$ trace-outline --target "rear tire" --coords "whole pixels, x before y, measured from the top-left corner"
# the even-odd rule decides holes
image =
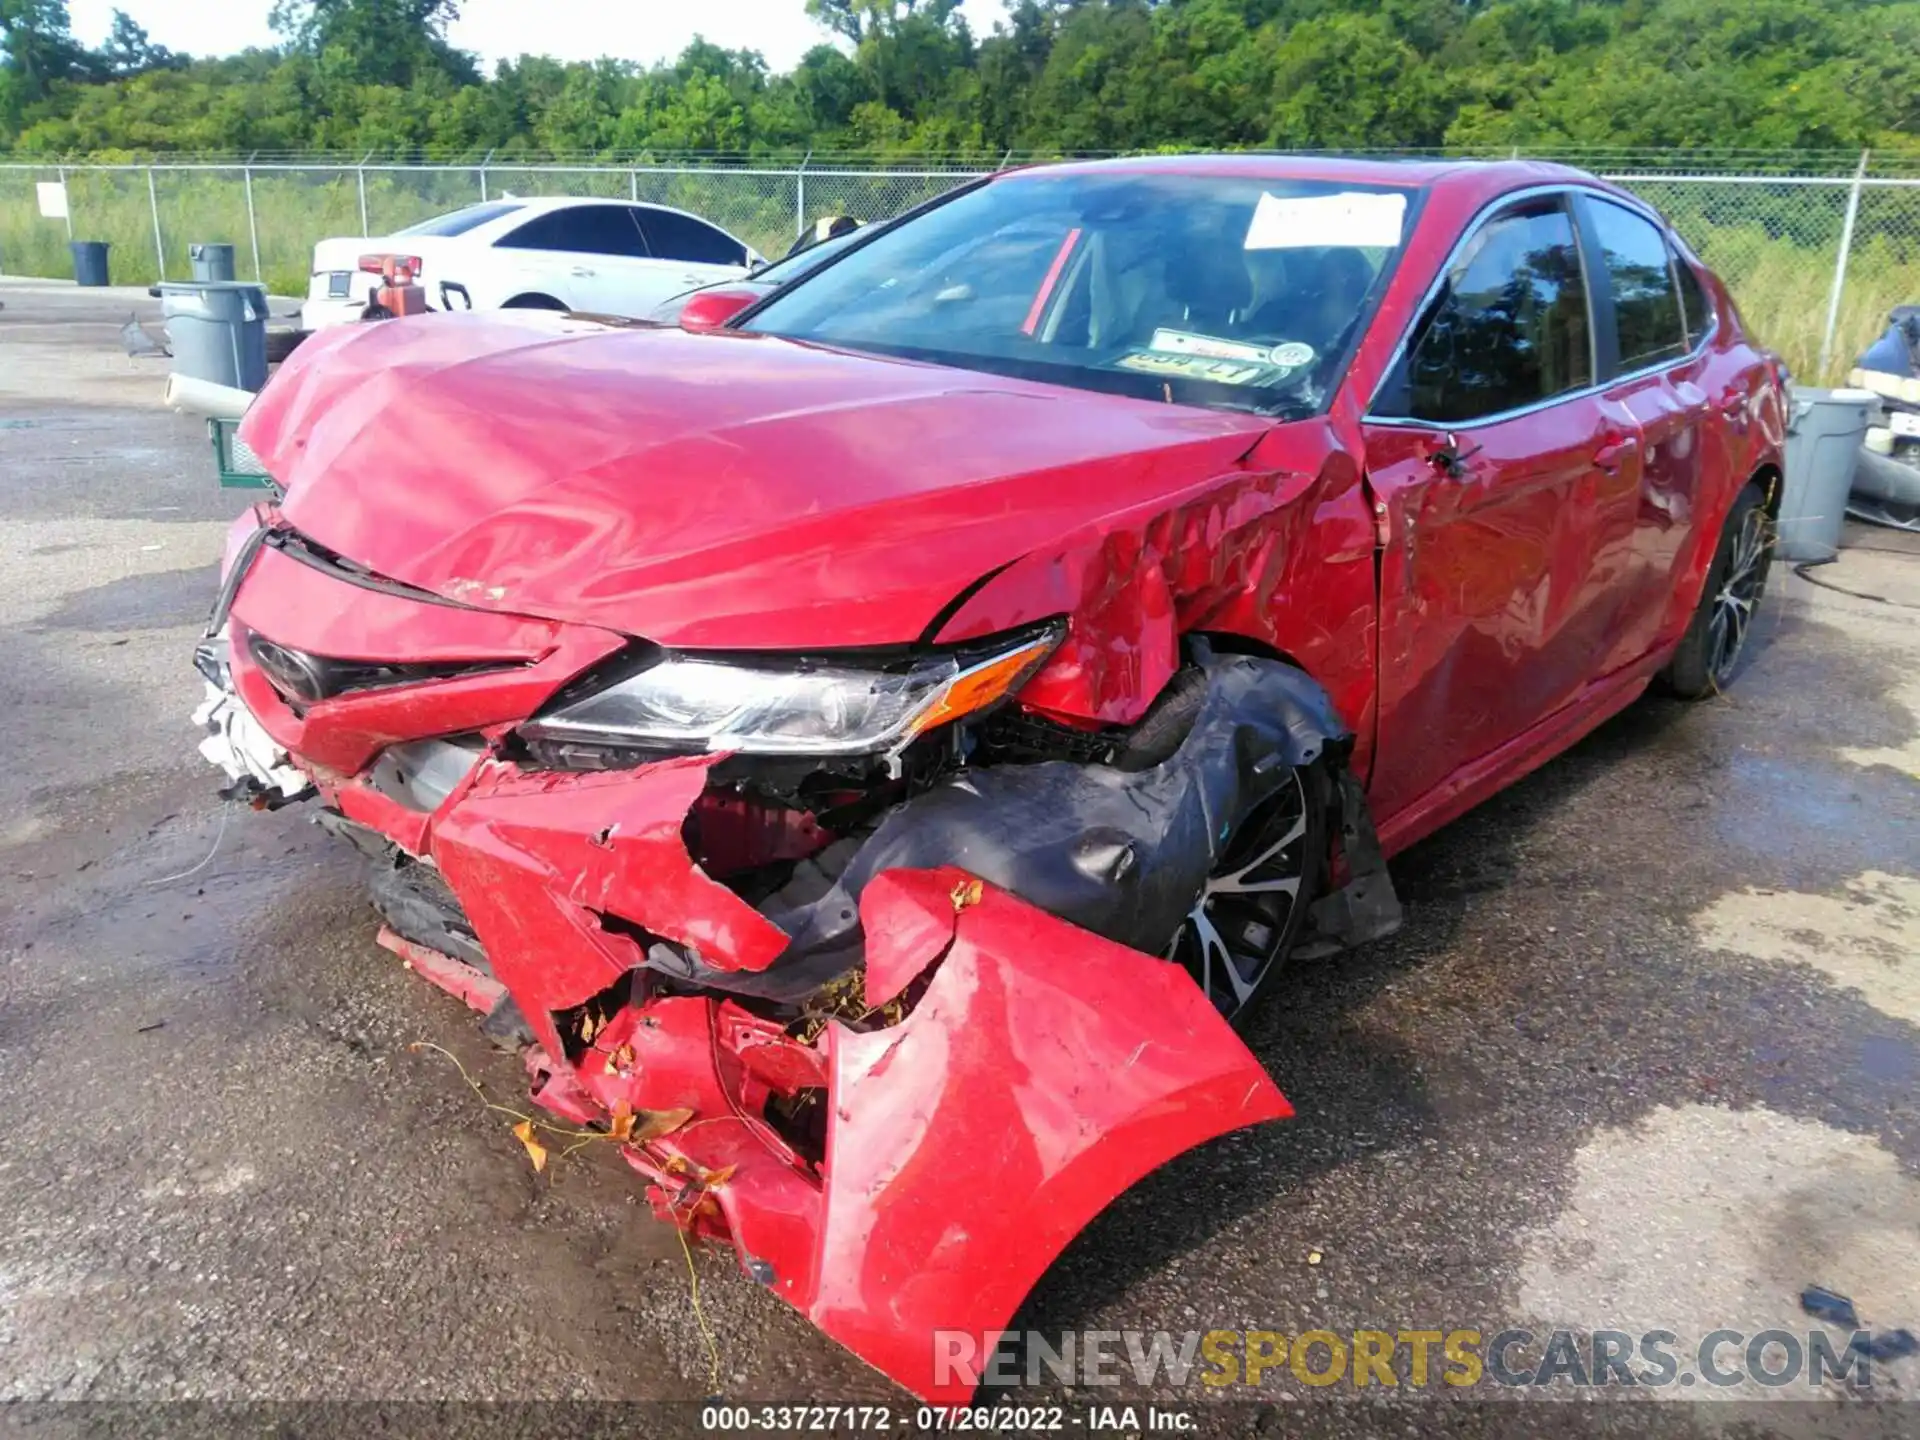
[[[555,311],[565,311],[570,308],[554,297],[543,294],[536,293],[516,296],[506,301],[502,309],[525,309]]]
[[[1772,523],[1764,508],[1764,495],[1759,483],[1749,483],[1737,496],[1729,514],[1696,610],[1678,648],[1659,678],[1664,688],[1681,699],[1700,700],[1725,688],[1738,670],[1764,590],[1773,552]]]

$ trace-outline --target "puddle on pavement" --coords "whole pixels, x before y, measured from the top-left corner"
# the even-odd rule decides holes
[[[1920,785],[1910,785],[1896,776],[1864,774],[1851,767],[1785,762],[1763,753],[1741,750],[1729,755],[1713,774],[1715,797],[1711,811],[1716,838],[1747,851],[1769,857],[1769,870],[1797,883],[1816,884],[1835,874],[1878,866],[1920,872],[1920,833],[1891,819],[1889,802],[1902,798],[1888,793],[1887,786],[1901,787],[1920,800]]]
[[[265,859],[229,856],[224,866],[163,886],[137,880],[123,892],[91,899],[83,908],[70,908],[13,930],[41,953],[85,958],[89,979],[123,981],[155,968],[208,979],[230,973],[247,951],[245,936],[259,918],[297,885],[312,881],[312,856],[300,855]]]
[[[1909,777],[1920,778],[1920,681],[1910,678],[1903,681],[1891,692],[1890,699],[1904,706],[1912,717],[1907,739],[1902,744],[1890,746],[1844,748],[1839,752],[1843,759],[1861,767],[1890,767]]]
[[[124,817],[118,840],[64,826],[7,850],[9,877],[24,888],[4,930],[6,948],[39,963],[83,963],[92,978],[124,980],[140,972],[160,969],[202,977],[225,975],[240,960],[259,921],[297,892],[358,881],[351,863],[328,864],[336,849],[314,828],[235,806],[209,813],[200,806],[178,818],[160,812],[172,799],[165,791],[146,800],[150,816]]]
[[[1871,1079],[1898,1085],[1912,1085],[1920,1075],[1920,1047],[1910,1042],[1888,1037],[1866,1037],[1860,1042],[1859,1065],[1863,1074]]]
[[[67,593],[57,608],[37,621],[36,629],[67,629],[115,633],[139,629],[160,629],[203,624],[219,586],[218,563],[186,569],[164,570],[126,576],[90,588]],[[163,546],[155,544],[142,549],[161,550]]]

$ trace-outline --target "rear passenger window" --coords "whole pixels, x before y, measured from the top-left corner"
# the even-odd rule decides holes
[[[684,262],[744,267],[747,258],[744,246],[716,228],[693,217],[662,209],[643,209],[637,213],[655,257]]]
[[[1645,218],[1622,207],[1596,198],[1589,200],[1591,218],[1600,243],[1604,268],[1611,284],[1617,328],[1620,372],[1626,373],[1684,354],[1688,348],[1667,242],[1660,229]]]
[[[1676,251],[1672,257],[1678,281],[1688,348],[1696,347],[1712,327],[1714,315],[1703,285],[1693,267]]]
[[[1375,413],[1441,422],[1462,422],[1521,408],[1591,384],[1593,378],[1587,295],[1572,220],[1558,200],[1535,202],[1494,218],[1473,235],[1450,272],[1443,291],[1383,391]]]

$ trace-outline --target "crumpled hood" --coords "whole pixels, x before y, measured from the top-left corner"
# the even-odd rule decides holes
[[[989,571],[1118,512],[1230,473],[1272,421],[1089,393],[941,367],[831,351],[765,336],[619,327],[534,311],[380,322],[321,332],[297,350],[248,414],[242,433],[286,490],[285,519],[314,540],[383,575],[470,605],[610,628],[676,646],[798,648],[899,643],[915,639],[957,594]]]

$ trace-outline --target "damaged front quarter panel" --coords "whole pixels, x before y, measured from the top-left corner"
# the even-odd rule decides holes
[[[718,994],[668,994],[643,970],[635,928],[673,940],[741,979],[780,960],[788,936],[694,862],[681,833],[718,757],[700,755],[607,774],[533,773],[490,760],[434,827],[431,853],[462,900],[491,964],[533,1027],[535,1099],[575,1123],[605,1126],[638,1114],[659,1130],[624,1147],[662,1218],[734,1246],[744,1268],[881,1371],[935,1403],[966,1401],[970,1380],[935,1370],[935,1331],[964,1331],[985,1348],[1066,1244],[1121,1191],[1177,1154],[1230,1130],[1291,1113],[1279,1090],[1182,968],[1093,934],[952,866],[878,869],[860,888],[859,913],[867,992],[857,1020],[782,1026]],[[1202,746],[1307,759],[1324,743],[1325,716],[1282,704],[1251,739],[1245,714],[1260,665],[1223,659],[1219,698],[1194,728]],[[810,1152],[773,1124],[772,1107],[811,1096],[823,1112],[824,1141]]]
[[[1076,1234],[1125,1189],[1176,1155],[1231,1130],[1293,1113],[1265,1071],[1182,969],[1080,930],[954,868],[886,871],[865,889],[861,904],[870,971],[900,973],[938,962],[915,1008],[897,1026],[860,1033],[836,1024],[828,1030],[830,1112],[814,1294],[801,1306],[824,1331],[918,1394],[937,1403],[965,1403],[974,1386],[936,1366],[935,1330],[966,1333],[983,1356],[1033,1285]]]
[[[950,867],[880,874],[866,889],[861,906],[871,972],[922,980],[915,1002],[896,1023],[864,1030],[833,1020],[812,1047],[781,1040],[729,1001],[681,995],[628,1006],[609,1019],[574,1066],[530,1051],[538,1101],[578,1124],[611,1115],[642,1116],[664,1128],[626,1147],[661,1217],[701,1235],[731,1240],[746,1274],[774,1290],[836,1340],[931,1403],[965,1404],[975,1385],[965,1370],[937,1366],[936,1332],[965,1333],[983,1355],[1033,1285],[1077,1233],[1126,1188],[1182,1152],[1238,1128],[1292,1114],[1284,1096],[1182,969],[1096,937]],[[821,1093],[826,1113],[825,1151],[816,1168],[801,1160],[762,1115],[770,1094]]]
[[[1342,773],[1352,741],[1325,692],[1298,668],[1192,644],[1182,678],[1196,699],[1164,751],[1114,762],[997,760],[973,729],[952,725],[866,806],[844,803],[863,771],[841,767],[815,803],[774,783],[755,757],[683,754],[613,770],[540,770],[508,740],[494,742],[430,813],[422,809],[390,864],[437,866],[486,962],[439,978],[477,1008],[503,1009],[498,982],[528,1030],[535,1100],[576,1124],[604,1130],[646,1180],[657,1214],[698,1236],[732,1243],[745,1269],[862,1357],[921,1396],[944,1404],[969,1399],[971,1380],[936,1367],[935,1331],[965,1332],[983,1354],[1036,1280],[1092,1217],[1149,1170],[1223,1132],[1290,1113],[1278,1090],[1185,968],[1157,957],[1239,821],[1299,766]],[[766,891],[755,870],[821,866],[831,855],[838,869],[797,908],[791,884]],[[344,810],[374,782],[348,776],[329,795]],[[376,705],[379,696],[342,698],[338,725]]]

